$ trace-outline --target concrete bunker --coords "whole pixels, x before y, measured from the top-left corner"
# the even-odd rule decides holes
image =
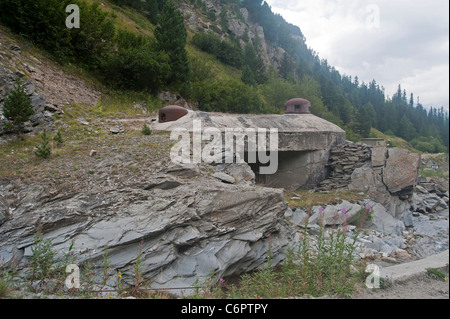
[[[255,156],[246,144],[243,154],[245,160],[255,173],[257,183],[268,187],[281,188],[292,190],[300,188],[310,188],[315,187],[327,177],[327,163],[330,155],[330,151],[333,146],[344,143],[346,135],[344,131],[336,125],[318,117],[307,113],[299,114],[295,113],[282,115],[251,115],[215,113],[189,111],[186,115],[173,122],[157,122],[153,124],[153,130],[168,131],[183,129],[194,135],[194,121],[201,121],[203,130],[211,127],[220,130],[223,140],[226,131],[232,129],[238,130],[255,129],[253,130],[264,129],[268,131],[272,129],[277,131],[277,142],[278,166],[276,171],[272,174],[261,174],[259,169],[268,165],[260,162],[258,156]],[[249,157],[258,159],[256,162],[249,161]],[[288,102],[285,109],[288,114]],[[265,141],[269,146],[269,138]]]

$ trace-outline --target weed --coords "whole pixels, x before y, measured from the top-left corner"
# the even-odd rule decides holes
[[[447,276],[444,272],[439,269],[433,268],[428,268],[426,273],[427,277],[437,280],[445,281],[447,280]]]
[[[4,298],[8,295],[9,291],[9,282],[5,279],[7,278],[3,278],[3,276],[0,276],[0,298]]]
[[[388,289],[392,287],[393,285],[393,284],[392,280],[388,278],[381,277],[379,278],[380,280],[380,289]]]
[[[48,277],[51,271],[51,269],[54,263],[54,257],[56,253],[53,251],[51,241],[50,239],[44,239],[42,233],[39,228],[38,231],[34,238],[34,242],[31,248],[32,255],[30,261],[28,265],[30,267],[31,277],[32,280],[38,279],[42,280]]]
[[[348,223],[348,224],[356,226],[360,228],[361,228],[368,222],[372,221],[373,215],[373,209],[370,205],[366,205],[366,206],[360,209],[356,214],[349,218]]]
[[[141,289],[145,282],[144,278],[143,277],[142,262],[144,261],[142,250],[143,250],[143,239],[140,243],[139,247],[139,251],[134,265],[134,274],[133,285],[131,289],[130,294],[133,296],[139,296],[142,294],[139,290]]]
[[[355,254],[357,232],[353,239],[347,236],[345,227],[330,229],[320,228],[319,233],[316,239],[311,238],[306,225],[300,237],[298,251],[289,250],[285,259],[281,265],[274,266],[270,257],[270,252],[267,263],[261,270],[242,275],[237,285],[221,286],[217,284],[217,279],[213,278],[206,281],[201,291],[197,291],[196,297],[216,298],[219,296],[233,298],[282,298],[309,295],[314,296],[333,295],[350,296],[360,278],[361,272],[355,272],[356,261]]]

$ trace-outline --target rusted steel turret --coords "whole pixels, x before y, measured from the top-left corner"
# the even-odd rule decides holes
[[[285,103],[286,109],[285,113],[288,114],[310,114],[310,101],[307,100],[302,98],[294,98]]]
[[[163,123],[175,121],[188,114],[188,110],[182,107],[174,105],[169,105],[159,110],[159,123]]]

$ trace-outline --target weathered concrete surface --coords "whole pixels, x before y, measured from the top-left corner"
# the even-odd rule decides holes
[[[406,281],[414,277],[426,274],[426,270],[429,268],[435,268],[437,269],[445,267],[449,262],[449,249],[437,255],[431,256],[426,258],[408,263],[404,264],[401,264],[381,269],[381,277],[390,279],[394,282],[399,282]]]
[[[336,125],[311,114],[299,115],[247,115],[214,113],[198,112],[190,111],[187,115],[176,121],[165,123],[153,123],[152,130],[163,131],[172,131],[178,128],[183,128],[191,132],[193,131],[193,120],[202,120],[202,128],[209,127],[217,128],[224,132],[225,129],[252,128],[278,129],[279,137],[279,151],[310,151],[329,150],[331,146],[345,142],[346,132]]]
[[[219,129],[223,135],[226,129],[256,129],[261,128],[269,130],[278,129],[278,167],[276,173],[267,175],[258,174],[258,165],[252,167],[256,174],[256,181],[270,187],[292,189],[296,189],[304,187],[309,188],[315,187],[326,178],[327,172],[326,165],[328,161],[330,150],[333,146],[344,143],[346,135],[345,131],[330,122],[310,114],[298,115],[245,115],[199,112],[190,111],[187,115],[176,121],[165,123],[154,123],[152,129],[156,131],[172,131],[176,129],[184,129],[192,133],[194,121],[201,120],[201,130],[211,127]],[[247,143],[244,149],[248,150]]]
[[[260,175],[256,174],[256,179],[258,183],[261,183],[269,187],[279,188],[296,189],[303,187],[306,188],[313,188],[326,178],[326,171],[325,167],[327,163],[328,153],[327,149],[322,151],[300,152],[279,152],[279,165],[276,174],[270,175]]]

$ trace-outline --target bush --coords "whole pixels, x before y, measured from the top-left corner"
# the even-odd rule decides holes
[[[45,131],[40,135],[42,142],[36,148],[34,152],[35,155],[42,158],[47,159],[51,154],[51,149],[49,143],[49,139],[46,133],[46,131]]]
[[[54,141],[57,142],[58,145],[63,143],[64,141],[64,140],[61,133],[60,129],[58,129],[57,132],[53,138]]]
[[[32,255],[29,264],[32,279],[44,279],[48,277],[50,273],[52,267],[54,263],[54,257],[56,253],[52,248],[52,244],[50,239],[43,239],[42,234],[39,230],[34,238],[34,242],[31,251]]]
[[[148,136],[152,134],[152,131],[145,123],[141,131],[141,132],[143,135],[147,135]]]
[[[267,263],[260,271],[242,275],[238,284],[230,286],[220,290],[213,290],[214,296],[221,296],[225,293],[228,298],[282,298],[309,295],[316,297],[327,295],[335,295],[348,296],[354,291],[357,281],[361,279],[353,271],[356,264],[355,252],[357,233],[352,240],[346,236],[345,229],[338,228],[326,231],[324,227],[320,229],[318,237],[314,241],[308,234],[306,225],[301,236],[299,249],[296,251],[290,250],[281,266],[275,267],[272,263],[269,250]]]
[[[9,121],[9,125],[14,131],[19,132],[23,129],[23,124],[29,120],[30,116],[34,114],[34,110],[31,104],[31,100],[28,96],[25,91],[25,87],[19,78],[15,87],[10,93],[7,97],[4,102],[3,109],[3,114],[5,118]]]

